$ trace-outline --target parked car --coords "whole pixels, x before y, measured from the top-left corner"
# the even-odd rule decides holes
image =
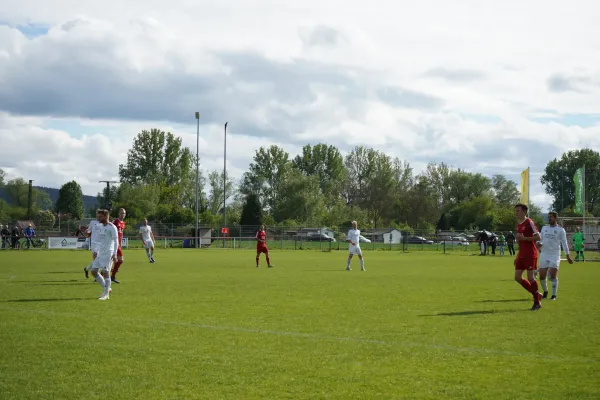
[[[448,245],[453,246],[467,246],[469,245],[469,241],[464,237],[450,237],[452,238],[447,238],[447,239],[440,242],[440,244]]]
[[[313,233],[309,233],[305,235],[299,235],[297,236],[297,240],[304,241],[313,241],[330,242],[334,242],[337,240],[336,239],[325,234]]]
[[[416,236],[406,237],[405,243],[410,244],[434,244],[434,242],[430,240],[428,240],[422,237]]]

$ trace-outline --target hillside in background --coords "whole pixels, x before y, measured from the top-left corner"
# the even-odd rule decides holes
[[[59,189],[55,188],[52,188],[35,186],[33,187],[39,190],[45,191],[49,196],[53,204],[55,204],[58,198],[59,194]],[[84,204],[84,208],[86,212],[91,208],[95,208],[96,206],[97,200],[95,196],[83,195],[82,199]],[[3,188],[0,188],[0,199],[10,202],[7,194]]]

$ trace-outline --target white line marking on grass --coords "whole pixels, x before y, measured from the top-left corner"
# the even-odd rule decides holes
[[[191,323],[175,321],[151,320],[139,319],[141,320],[126,320],[120,321],[135,324],[144,323],[150,325],[155,325],[159,324],[216,331],[224,331],[276,336],[285,336],[289,337],[329,341],[348,342],[363,344],[372,344],[391,347],[420,348],[439,350],[458,353],[500,355],[515,357],[526,357],[566,362],[600,364],[600,359],[582,358],[571,358],[512,351],[498,350],[474,347],[460,347],[445,345],[438,345],[425,343],[398,341],[390,341],[353,337],[345,337],[325,335],[314,333],[306,333],[290,331],[267,330],[263,329]],[[47,315],[56,315],[68,317],[88,318],[88,314],[63,313],[51,311],[33,310],[26,310],[21,308],[5,307],[0,306],[0,310]]]

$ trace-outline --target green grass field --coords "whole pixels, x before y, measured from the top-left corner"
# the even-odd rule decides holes
[[[478,257],[462,251],[456,253],[365,251],[367,271],[362,273],[356,260],[353,272],[344,272],[346,252],[272,251],[275,269],[254,268],[254,252],[242,250],[157,250],[157,264],[149,264],[141,250],[128,250],[110,301],[99,302],[100,285],[84,278],[82,270],[91,254],[79,251],[40,251],[0,252],[0,399],[326,399],[599,399],[600,391],[600,263],[562,264],[558,302],[545,301],[543,309],[532,313],[530,296],[512,280],[513,268],[509,257]]]

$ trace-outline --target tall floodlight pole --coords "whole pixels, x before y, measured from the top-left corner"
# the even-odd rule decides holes
[[[199,249],[199,123],[200,113],[195,111],[195,117],[197,121],[197,138],[196,161],[196,187],[195,200],[196,206],[195,212],[196,216],[195,223],[195,247]]]
[[[227,133],[227,129],[228,121],[224,125],[224,156],[223,179],[223,191],[224,189],[223,198],[223,226],[225,229],[227,225],[226,210],[226,200],[227,196],[226,187],[227,183],[226,166]],[[223,247],[225,247],[225,236],[223,239]]]

